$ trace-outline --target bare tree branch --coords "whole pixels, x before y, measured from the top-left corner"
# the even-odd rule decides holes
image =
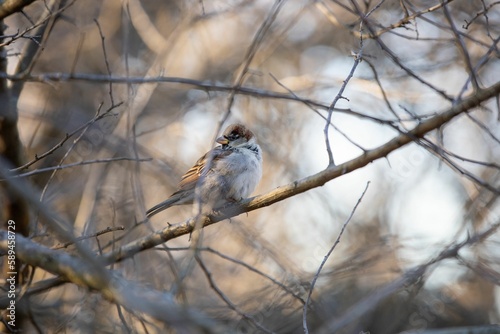
[[[34,159],[20,166],[10,170],[14,172],[23,170],[27,168],[46,157],[54,153],[58,149],[62,147],[66,141],[76,134],[83,130],[87,128],[99,120],[103,118],[111,115],[110,112],[115,108],[122,104],[120,104],[113,106],[105,112],[101,114],[98,113],[97,115],[87,122],[83,124],[73,131],[69,133],[53,147],[44,153],[39,155],[35,155]]]
[[[469,52],[464,42],[455,25],[447,5],[444,4],[444,1],[440,1],[443,5],[443,10],[446,18],[450,26],[450,28],[454,35],[457,46],[464,60],[465,66],[469,75],[469,79],[472,83],[473,89],[476,90],[480,87],[472,63]],[[460,98],[460,96],[457,97]]]
[[[118,161],[131,161],[142,162],[151,161],[151,158],[143,158],[121,157],[115,157],[117,158],[100,159],[88,160],[51,167],[36,169],[32,171],[20,174],[16,174],[10,178],[28,177],[35,175],[49,172],[59,170],[81,166],[99,163],[108,163]],[[0,179],[0,182],[5,180],[4,179]]]
[[[330,167],[320,172],[276,189],[266,194],[244,200],[221,211],[217,214],[207,217],[203,224],[204,227],[231,217],[265,207],[293,196],[323,185],[333,179],[365,166],[371,162],[384,157],[395,150],[411,142],[416,138],[422,137],[429,132],[435,130],[460,114],[467,112],[500,93],[500,81],[492,86],[481,90],[457,104],[433,117],[421,123],[407,133],[402,133],[380,147],[368,151],[364,154],[343,164],[334,167]],[[171,225],[155,233],[132,242],[104,255],[106,263],[118,262],[130,257],[145,249],[149,249],[166,241],[192,232],[195,224],[195,219],[190,219],[184,222]]]
[[[2,20],[7,17],[22,10],[25,7],[36,1],[37,0],[4,0],[0,5],[0,20]]]
[[[344,223],[334,243],[328,252],[324,257],[316,273],[313,278],[307,297],[306,302],[303,307],[303,325],[304,333],[309,333],[308,325],[307,320],[307,312],[310,302],[312,293],[315,286],[317,280],[324,266],[338,244],[348,224],[352,218],[368,189],[370,182],[368,182],[363,192],[355,205],[352,210],[350,215]]]
[[[454,100],[445,91],[437,87],[417,74],[410,68],[402,63],[402,62],[392,50],[378,37],[377,37],[374,29],[371,24],[364,16],[364,15],[356,1],[351,1],[356,13],[365,21],[365,26],[384,52],[388,55],[391,60],[400,67],[410,76],[421,83],[430,88],[444,98],[449,101]]]
[[[110,232],[119,231],[123,231],[125,228],[122,226],[118,226],[116,227],[108,227],[105,229],[97,232],[90,235],[86,235],[79,237],[75,238],[74,242],[69,242],[62,244],[57,245],[51,248],[53,249],[57,249],[66,248],[76,242],[99,236]]]
[[[237,313],[244,318],[249,321],[260,330],[265,333],[273,333],[273,332],[264,327],[259,323],[250,315],[244,312],[227,297],[224,293],[217,285],[214,280],[211,272],[210,272],[201,258],[199,254],[195,254],[195,258],[206,277],[211,287],[220,298],[233,310]]]
[[[257,269],[253,266],[246,263],[240,260],[233,258],[218,251],[209,247],[199,247],[196,251],[204,252],[208,252],[216,255],[224,259],[242,266],[251,271],[265,278],[273,283],[292,296],[296,299],[302,304],[306,303],[304,299],[295,293],[289,288],[285,285],[267,274]],[[166,251],[183,250],[187,251],[192,248],[165,248],[164,250]]]
[[[210,330],[216,324],[205,315],[175,304],[172,296],[167,293],[142,286],[134,282],[126,280],[116,271],[105,270],[106,281],[101,280],[101,274],[96,274],[95,267],[84,260],[60,251],[52,250],[37,244],[17,234],[16,239],[16,254],[23,262],[35,267],[39,267],[53,274],[58,275],[69,281],[81,286],[98,292],[111,302],[122,306],[128,310],[142,312],[175,327],[194,330]],[[6,252],[8,248],[6,231],[0,231],[0,250]]]
[[[241,87],[248,72],[249,67],[256,54],[259,47],[268,31],[275,20],[278,14],[286,1],[287,0],[275,0],[275,1],[267,17],[262,23],[252,41],[252,43],[248,49],[244,59],[244,63],[235,80],[232,88],[228,97],[227,108],[225,115],[221,119],[216,133],[219,133],[223,124],[229,115],[234,102],[234,98],[240,87]]]
[[[342,95],[349,81],[353,76],[356,69],[358,65],[362,59],[362,41],[361,43],[361,48],[359,52],[354,55],[354,62],[350,71],[347,77],[344,81],[339,91],[332,102],[328,110],[327,118],[326,123],[324,129],[326,148],[328,154],[329,160],[329,166],[335,166],[333,155],[330,144],[329,135],[329,126],[331,122],[332,115],[336,104],[343,97]]]
[[[431,267],[437,263],[446,259],[456,257],[461,249],[467,246],[471,246],[475,244],[483,241],[488,238],[500,228],[500,222],[492,225],[483,231],[467,238],[459,243],[452,244],[443,249],[439,255],[424,264],[418,265],[406,271],[402,276],[372,293],[358,302],[348,310],[341,317],[333,319],[324,325],[317,333],[322,334],[332,333],[337,331],[375,307],[380,302],[387,297],[397,291],[407,286],[415,284],[419,280],[429,271]]]
[[[0,320],[9,319],[7,306],[17,302],[16,330],[55,333],[66,325],[90,332],[165,332],[196,333],[274,331],[278,333],[364,331],[429,331],[436,326],[493,322],[499,316],[494,291],[500,277],[495,250],[499,225],[496,215],[500,204],[497,120],[500,107],[500,83],[495,73],[500,33],[497,0],[469,2],[446,0],[430,2],[373,0],[289,1],[194,2],[194,6],[170,2],[55,0],[36,1],[0,0],[0,93],[0,218],[16,231],[16,248],[12,247],[13,230],[7,238],[8,256],[0,256],[0,266],[12,269],[14,250],[17,276],[0,295]],[[175,207],[165,215],[142,221],[145,203],[169,194],[187,164],[215,123],[220,128],[225,120],[248,123],[261,145],[265,162],[259,195],[217,209],[207,217],[186,219],[190,208]],[[328,238],[334,228],[323,217],[341,217],[352,194],[351,176],[356,184],[370,179],[377,192],[368,202],[361,196],[332,246]],[[460,277],[440,287],[436,271],[448,265],[460,269]],[[250,214],[250,224],[239,218],[205,230],[200,228],[267,206],[273,207]],[[342,239],[345,259],[329,267],[329,260]],[[121,105],[110,122],[101,121],[103,100],[111,105],[104,115]],[[0,232],[0,255],[6,248],[5,232]],[[424,191],[432,191],[437,200],[429,203]],[[185,235],[195,231],[204,237],[190,240]],[[442,224],[435,230],[421,227],[428,223]],[[353,213],[362,217],[357,224],[350,223]],[[347,57],[350,50],[354,57],[354,67]],[[337,108],[343,98],[349,107]],[[450,233],[438,233],[449,225]]]

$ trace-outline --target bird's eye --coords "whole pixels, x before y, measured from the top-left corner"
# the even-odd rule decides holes
[[[229,140],[235,140],[239,138],[240,136],[238,132],[231,132],[229,136],[228,137]]]

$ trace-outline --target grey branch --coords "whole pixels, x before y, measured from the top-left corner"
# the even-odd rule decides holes
[[[151,161],[153,158],[138,158],[138,159],[131,157],[118,157],[116,158],[97,159],[91,160],[85,160],[73,163],[37,169],[32,171],[20,174],[14,174],[11,178],[27,177],[43,173],[75,167],[101,163],[107,163],[119,161],[131,161],[140,162]]]
[[[500,223],[496,223],[483,231],[465,239],[461,242],[456,244],[452,244],[444,248],[440,254],[425,264],[418,265],[410,269],[398,278],[362,299],[349,309],[341,316],[330,321],[323,326],[317,333],[321,334],[334,333],[371,310],[380,302],[395,292],[415,283],[420,280],[433,265],[445,259],[457,257],[460,250],[466,246],[470,246],[480,242],[486,239],[497,231],[500,227]]]
[[[116,271],[101,269],[106,271],[106,282],[101,279],[101,273],[94,275],[95,266],[80,258],[70,255],[65,252],[50,249],[35,243],[28,239],[17,234],[15,241],[16,257],[25,263],[35,267],[39,267],[53,274],[58,275],[69,281],[102,294],[107,300],[122,306],[127,310],[141,312],[180,329],[197,332],[204,329],[213,332],[214,321],[201,313],[190,310],[184,306],[177,305],[174,301],[174,297],[170,294],[143,286],[135,282],[126,280]],[[0,231],[0,249],[3,253],[8,251],[7,231]]]

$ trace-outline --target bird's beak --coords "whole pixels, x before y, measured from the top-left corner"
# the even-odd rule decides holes
[[[218,138],[217,137],[216,142],[222,145],[226,145],[229,144],[229,140],[223,136],[222,136]]]

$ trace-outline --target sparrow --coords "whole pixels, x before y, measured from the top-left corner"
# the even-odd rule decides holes
[[[203,211],[216,208],[232,202],[237,202],[249,196],[254,190],[262,177],[262,156],[261,149],[257,142],[254,134],[245,126],[241,124],[232,124],[227,127],[221,137],[217,138],[216,142],[221,144],[205,154],[183,175],[177,190],[166,200],[147,210],[146,214],[148,218],[172,206],[185,204],[200,203]]]

